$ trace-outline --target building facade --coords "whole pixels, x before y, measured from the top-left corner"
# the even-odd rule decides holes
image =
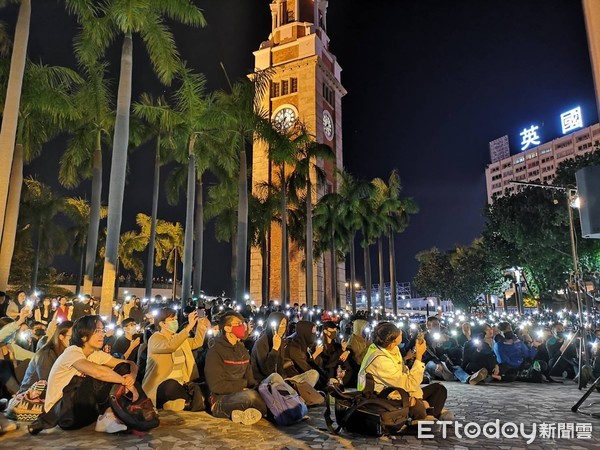
[[[533,182],[551,184],[554,179],[557,168],[562,162],[593,151],[600,145],[600,124],[595,124],[540,145],[490,164],[485,169],[488,203],[492,203],[494,197],[502,196],[516,192],[520,187],[510,181]]]
[[[343,166],[342,143],[342,114],[341,101],[346,92],[341,83],[341,67],[329,50],[329,38],[327,34],[327,0],[273,0],[271,4],[272,29],[268,39],[254,53],[256,70],[268,70],[271,74],[269,92],[261,98],[261,107],[268,112],[272,120],[284,129],[298,120],[305,125],[318,142],[329,145],[335,153],[335,161],[316,161],[317,165],[325,171],[327,179],[326,185],[317,187],[314,173],[311,178],[315,187],[313,202],[328,192],[335,192],[337,188],[335,171]],[[304,303],[306,296],[305,252],[289,242],[289,298],[281,300],[281,256],[282,236],[280,224],[272,224],[266,256],[257,248],[252,248],[250,264],[250,295],[253,300],[260,301],[275,300]],[[268,156],[268,149],[264,143],[256,142],[253,147],[252,168],[252,188],[254,194],[260,195],[261,187],[265,182],[278,183],[279,177]],[[330,257],[325,255],[314,263],[313,296],[316,304],[331,308],[335,303],[330,283],[331,277]],[[345,298],[345,267],[342,262],[333,269],[337,271],[338,288],[341,298]],[[262,289],[267,282],[269,289]]]

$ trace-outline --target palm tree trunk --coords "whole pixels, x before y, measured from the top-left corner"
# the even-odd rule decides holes
[[[269,276],[268,267],[267,246],[266,241],[262,241],[260,246],[260,250],[262,263],[262,299],[261,303],[264,307],[268,304],[268,300],[269,294],[268,296],[269,288],[268,282]]]
[[[132,36],[128,34],[124,38],[122,50],[117,105],[110,178],[108,206],[108,215],[106,249],[102,283],[102,289],[100,309],[100,314],[109,316],[112,308],[112,301],[115,296],[115,284],[119,241],[122,216],[122,210],[127,162],[127,153],[129,137],[129,119],[131,103],[131,97],[133,50]]]
[[[351,285],[350,287],[352,311],[354,315],[356,312],[356,285],[355,287],[356,282],[355,251],[355,238],[353,233],[350,240],[350,258],[351,280]]]
[[[194,256],[193,283],[193,289],[196,296],[200,296],[202,281],[203,259],[203,239],[204,227],[203,204],[203,189],[202,174],[199,174],[196,186],[196,201],[195,220],[194,224],[195,226],[194,241],[195,245]]]
[[[285,187],[285,164],[282,164],[280,171],[281,175],[280,180],[281,178],[281,254],[280,269],[281,273],[280,296],[281,305],[285,305],[286,301],[287,275],[287,260],[288,256],[287,247],[287,212]]]
[[[177,253],[177,247],[175,247],[173,251],[174,252],[173,267],[173,276],[172,297],[172,301],[175,302],[176,300],[176,293],[177,273],[177,267],[178,261],[177,263],[178,258]]]
[[[378,253],[379,275],[379,291],[380,305],[382,308],[382,314],[385,316],[386,307],[385,300],[384,277],[383,268],[383,241],[382,237],[378,237]]]
[[[97,248],[101,207],[102,175],[102,162],[101,131],[97,135],[96,149],[94,153],[91,200],[90,207],[90,220],[88,228],[88,235],[86,244],[85,265],[85,276],[82,293],[92,295],[94,272],[96,260]]]
[[[16,144],[10,177],[10,183],[5,220],[1,238],[0,255],[0,291],[6,291],[7,289],[15,243],[16,235],[18,224],[19,207],[23,181],[23,149],[21,144]]]
[[[231,241],[232,246],[231,251],[232,249],[232,261],[231,270],[230,275],[231,273],[232,287],[232,296],[237,292],[237,270],[238,266],[237,264],[238,254],[238,250],[237,241],[238,237],[237,233],[232,233],[232,243]]]
[[[264,283],[265,288],[264,289],[263,304],[267,306],[270,299],[271,293],[270,289],[271,287],[271,266],[272,262],[271,257],[271,227],[267,232],[266,248],[266,252],[265,263],[266,271],[263,275]]]
[[[239,134],[242,141],[242,145],[240,153],[240,165],[238,189],[239,189],[237,231],[237,239],[236,246],[237,250],[236,267],[236,278],[234,282],[235,289],[234,293],[235,297],[234,299],[240,302],[244,300],[244,294],[246,287],[247,243],[248,211],[248,193],[247,166],[245,146],[243,135]]]
[[[3,230],[5,224],[11,172],[15,148],[22,85],[26,59],[30,25],[31,7],[31,0],[21,0],[16,26],[7,88],[0,132],[0,236],[4,237]]]
[[[330,242],[331,254],[331,263],[332,295],[332,306],[339,310],[341,307],[340,301],[337,290],[337,265],[335,247],[334,234],[333,223],[331,226]]]
[[[145,286],[145,298],[150,299],[152,295],[153,275],[155,254],[156,225],[157,221],[157,213],[159,196],[160,176],[160,167],[161,163],[160,158],[160,152],[161,138],[159,134],[157,138],[155,159],[153,188],[150,237],[149,239]]]
[[[34,261],[32,273],[32,278],[31,282],[32,290],[35,291],[37,290],[37,283],[39,266],[40,254],[41,246],[42,224],[38,224],[37,228],[37,232],[36,247],[34,255]]]
[[[372,303],[371,294],[371,264],[370,259],[369,244],[364,249],[364,257],[365,279],[366,296],[367,304],[367,310],[370,315],[371,312]]]
[[[189,141],[189,149],[187,189],[186,220],[184,240],[184,253],[182,279],[182,288],[181,297],[182,309],[186,306],[190,296],[193,253],[194,215],[195,200],[196,166],[195,155],[193,150],[195,139],[193,134]]]
[[[83,246],[81,246],[80,251],[80,258],[79,267],[76,285],[76,295],[79,295],[80,293],[81,288],[85,262],[85,250]]]
[[[306,252],[306,304],[308,308],[312,307],[314,303],[313,270],[313,234],[312,211],[312,187],[309,173],[307,180],[306,211],[306,246],[305,244]]]
[[[394,316],[397,316],[398,312],[397,298],[396,279],[395,249],[394,244],[394,234],[390,226],[389,235],[389,246],[390,268],[390,276],[391,294],[393,313]]]

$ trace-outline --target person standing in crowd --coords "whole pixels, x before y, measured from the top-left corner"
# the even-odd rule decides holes
[[[64,321],[71,320],[73,312],[73,307],[67,305],[67,298],[64,296],[60,296],[58,302],[56,310],[56,315],[57,321]]]
[[[194,405],[193,393],[197,391],[194,386],[188,386],[192,380],[196,380],[199,376],[197,367],[192,352],[202,346],[207,331],[210,327],[210,322],[206,319],[198,319],[196,310],[189,314],[187,324],[180,332],[176,311],[170,308],[161,308],[155,318],[155,326],[159,329],[148,339],[146,369],[142,385],[144,390],[153,401],[158,408],[174,411],[181,411],[185,409],[194,409],[199,405]],[[195,337],[189,337],[190,331],[195,331]]]
[[[144,316],[144,310],[142,307],[140,298],[136,297],[132,299],[133,304],[129,310],[127,317],[134,320],[136,324],[140,325],[142,323]]]
[[[48,379],[48,385],[45,400],[44,412],[36,421],[29,425],[28,429],[31,434],[36,434],[46,428],[52,428],[58,425],[64,429],[79,429],[96,422],[95,431],[113,433],[123,431],[128,428],[117,419],[109,405],[109,392],[115,384],[125,385],[132,394],[134,402],[139,398],[140,393],[134,385],[138,367],[132,362],[121,360],[101,351],[104,343],[105,326],[100,317],[95,315],[86,315],[76,321],[72,330],[72,344],[58,358],[52,367]]]
[[[249,354],[242,341],[246,336],[247,330],[243,316],[233,311],[227,311],[221,318],[219,323],[220,333],[214,340],[214,344],[208,351],[206,356],[205,373],[206,380],[211,394],[211,412],[214,417],[221,418],[230,418],[233,422],[248,425],[256,423],[267,413],[267,408],[259,393],[255,389],[258,384],[253,375]]]
[[[78,301],[74,300],[73,309],[71,320],[75,321],[82,317],[92,315],[93,311],[92,304],[92,297],[87,293],[82,299]]]

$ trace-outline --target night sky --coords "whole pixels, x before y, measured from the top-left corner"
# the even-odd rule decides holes
[[[519,131],[535,123],[540,126],[542,143],[560,136],[559,114],[575,106],[582,106],[585,126],[598,122],[581,1],[574,0],[330,0],[327,19],[330,47],[342,67],[342,83],[349,92],[343,101],[344,166],[359,179],[387,178],[392,168],[398,168],[406,195],[415,199],[421,210],[404,233],[397,238],[398,281],[410,281],[417,270],[414,254],[434,246],[446,250],[457,244],[468,244],[481,233],[484,222],[482,213],[486,200],[484,170],[489,161],[488,142],[508,133],[513,154],[520,149]],[[210,90],[227,88],[219,63],[223,62],[232,80],[242,77],[253,68],[253,53],[270,32],[269,0],[205,0],[196,2],[204,9],[208,27],[200,31],[181,26],[172,27],[183,58],[196,70],[206,74]],[[33,2],[29,52],[31,59],[49,64],[75,66],[71,48],[77,25],[55,1],[39,0]],[[150,213],[153,148],[149,145],[131,154],[122,230],[134,229],[136,212]],[[230,246],[216,243],[209,225],[205,256],[204,289],[210,294],[228,287]],[[25,170],[68,195],[89,195],[89,182],[77,190],[69,192],[57,187],[58,159],[65,142],[59,139]],[[140,41],[134,41],[134,99],[144,90],[159,94],[164,90],[153,75]],[[184,222],[184,200],[176,207],[169,207],[163,197],[159,206],[159,218]],[[120,45],[114,45],[109,52],[116,87]],[[11,7],[0,11],[0,19],[14,25],[16,9]],[[60,270],[76,271],[73,263],[64,256],[55,263]],[[107,198],[110,157],[106,152],[103,200]],[[358,261],[357,272],[362,280],[362,260]],[[163,181],[170,168],[162,170]]]

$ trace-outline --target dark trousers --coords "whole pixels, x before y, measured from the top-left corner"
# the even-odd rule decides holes
[[[187,391],[185,387],[175,380],[171,379],[167,379],[158,386],[157,393],[157,408],[162,408],[165,402],[174,400],[183,399],[187,402],[190,401],[190,396]]]
[[[99,415],[103,414],[110,405],[109,400],[109,395],[114,383],[97,380],[89,376],[83,377],[75,376],[63,390],[63,398],[52,407],[50,411],[43,414],[32,424],[33,428],[41,427],[41,429],[53,428],[57,425],[66,430],[79,429],[89,425],[96,421]],[[130,365],[126,363],[120,363],[113,370],[121,375],[129,374],[130,370]],[[136,382],[136,388],[141,397],[143,393],[141,387]]]
[[[430,406],[433,410],[430,414],[437,418],[440,414],[445,404],[447,397],[447,390],[443,384],[439,383],[432,383],[423,387],[422,386],[423,396],[423,400],[427,401]]]
[[[5,395],[14,395],[19,391],[20,383],[16,376],[14,367],[12,361],[2,359],[0,362],[0,397],[2,397],[3,393],[2,391],[6,390]]]
[[[212,416],[219,418],[231,418],[231,413],[235,410],[244,410],[250,408],[254,408],[260,411],[264,417],[267,413],[267,408],[259,393],[255,390],[251,389],[247,389],[242,391],[231,394],[219,396],[212,406]]]

